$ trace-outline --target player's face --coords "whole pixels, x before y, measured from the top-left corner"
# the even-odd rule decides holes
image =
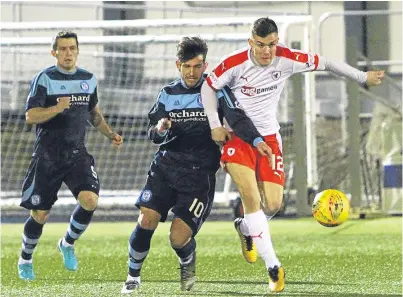
[[[207,63],[203,60],[203,55],[199,55],[194,58],[189,60],[185,62],[176,61],[176,63],[177,67],[181,74],[181,76],[183,80],[188,88],[191,88],[197,85],[207,67]]]
[[[248,41],[249,44],[252,50],[252,54],[256,61],[258,63],[263,66],[270,65],[274,59],[279,38],[278,37],[278,33],[271,33],[265,37],[261,37],[254,34],[252,36]]]
[[[60,38],[57,42],[57,50],[55,51],[52,50],[52,54],[57,60],[57,66],[65,70],[70,71],[74,69],[75,69],[78,55],[78,49],[77,45],[76,40],[75,38]]]

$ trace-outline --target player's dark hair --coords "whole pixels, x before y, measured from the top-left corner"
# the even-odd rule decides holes
[[[252,29],[252,34],[256,35],[263,38],[267,36],[272,33],[278,33],[278,29],[276,23],[271,19],[267,17],[263,17],[265,18],[260,18],[256,20],[253,24]]]
[[[57,49],[57,44],[59,39],[64,38],[75,38],[77,47],[77,50],[79,45],[77,34],[71,31],[60,31],[54,38],[52,42],[52,48],[55,52]]]
[[[201,55],[203,56],[203,61],[205,61],[207,56],[208,48],[207,44],[204,40],[197,36],[193,37],[183,37],[177,46],[177,56],[178,60],[182,63]]]

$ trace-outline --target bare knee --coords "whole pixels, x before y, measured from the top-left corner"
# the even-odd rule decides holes
[[[78,200],[80,205],[86,210],[88,211],[92,211],[96,209],[98,200],[98,195],[93,192],[87,191],[81,191],[78,196]]]
[[[268,203],[262,207],[262,208],[264,212],[267,216],[273,216],[280,210],[282,205],[281,201],[275,201]]]
[[[174,248],[181,248],[185,246],[191,239],[193,232],[189,226],[180,219],[176,218],[172,223],[170,231],[169,238],[171,245]]]
[[[138,222],[143,229],[150,230],[155,230],[158,226],[161,215],[157,212],[153,210],[146,208],[141,207],[140,212],[139,219],[138,217]]]
[[[31,215],[37,223],[42,224],[42,225],[46,223],[49,217],[49,214],[50,212],[46,210],[47,211],[41,210],[31,210]]]

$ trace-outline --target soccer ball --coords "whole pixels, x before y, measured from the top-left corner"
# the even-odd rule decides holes
[[[314,199],[312,207],[312,213],[317,222],[324,226],[329,227],[335,227],[340,225],[347,220],[349,215],[350,205],[349,201],[345,194],[337,190],[333,189],[327,189],[317,194]]]

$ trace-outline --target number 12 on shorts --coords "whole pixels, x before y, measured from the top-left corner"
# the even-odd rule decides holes
[[[198,202],[198,198],[194,198],[193,202],[189,208],[189,211],[195,215],[195,217],[200,218],[200,217],[202,214],[204,209],[204,205],[203,202],[199,201]]]
[[[283,166],[283,157],[278,155],[272,154],[271,158],[271,162],[272,170],[275,171],[279,171],[283,172],[284,171]]]

